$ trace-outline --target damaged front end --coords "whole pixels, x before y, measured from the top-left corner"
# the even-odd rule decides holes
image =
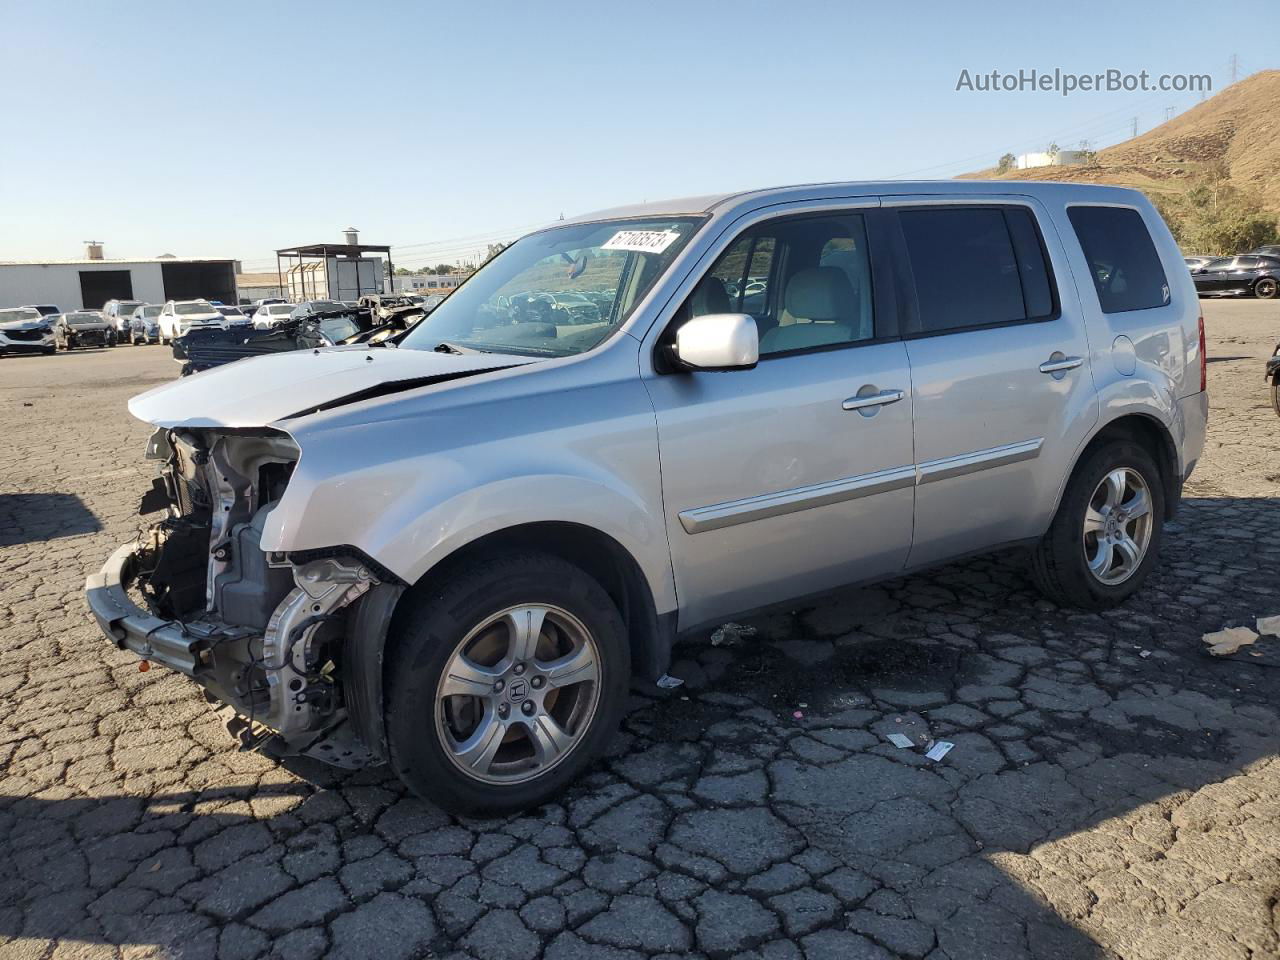
[[[362,663],[355,639],[362,632],[384,630],[401,588],[391,575],[351,548],[284,553],[262,549],[263,531],[285,491],[300,455],[297,445],[285,432],[268,429],[160,429],[149,439],[147,457],[161,461],[160,476],[144,498],[139,512],[163,515],[132,543],[121,547],[86,584],[87,601],[102,630],[118,645],[199,681],[211,701],[228,706],[228,729],[247,750],[261,748],[277,755],[306,754],[348,767],[382,758],[380,715],[373,719],[381,693],[377,664]]]

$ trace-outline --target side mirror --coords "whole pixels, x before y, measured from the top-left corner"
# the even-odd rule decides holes
[[[693,318],[685,323],[677,330],[672,352],[677,365],[683,369],[713,371],[723,371],[754,368],[759,359],[759,343],[757,326],[753,318],[745,314],[710,314]]]

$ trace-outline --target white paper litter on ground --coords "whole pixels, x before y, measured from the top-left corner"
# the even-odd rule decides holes
[[[913,748],[915,745],[914,741],[909,737],[903,734],[898,733],[888,734],[887,738],[892,744],[901,749]]]
[[[929,751],[925,754],[927,758],[934,761],[941,761],[955,745],[951,742],[947,741],[937,741]]]
[[[657,687],[664,689],[673,689],[682,685],[684,680],[665,674],[657,680]]]
[[[1234,627],[1202,635],[1203,642],[1209,645],[1209,653],[1215,656],[1225,656],[1235,653],[1243,646],[1253,644],[1258,638],[1258,634],[1246,627]]]
[[[1256,621],[1256,629],[1259,634],[1280,637],[1280,615],[1265,617],[1259,617]]]

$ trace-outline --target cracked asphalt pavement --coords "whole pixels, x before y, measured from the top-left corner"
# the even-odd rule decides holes
[[[834,960],[857,958],[1276,958],[1280,887],[1280,638],[1217,661],[1202,652],[1201,633],[1280,612],[1280,422],[1270,410],[1260,370],[1280,331],[1280,306],[1256,301],[1206,302],[1213,411],[1206,454],[1166,535],[1163,566],[1134,601],[1102,616],[1060,609],[1037,596],[1016,553],[971,560],[749,622],[757,631],[731,645],[685,642],[672,669],[683,688],[636,692],[614,750],[558,802],[522,816],[486,821],[451,817],[410,796],[384,768],[350,772],[236,752],[194,684],[112,648],[91,623],[81,595],[83,577],[138,528],[135,506],[152,473],[141,457],[146,428],[126,415],[126,398],[177,373],[158,346],[0,361],[0,684],[0,957],[11,958],[473,957],[482,960],[687,957]],[[940,763],[922,755],[930,738],[956,744]],[[890,745],[893,732],[913,738],[913,750]]]

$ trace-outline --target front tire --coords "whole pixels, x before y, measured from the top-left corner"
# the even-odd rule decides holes
[[[1256,297],[1260,299],[1274,299],[1280,291],[1280,286],[1275,279],[1263,277],[1256,282],[1254,286],[1253,292]]]
[[[579,568],[551,555],[529,552],[482,558],[457,568],[439,581],[419,587],[397,614],[389,640],[386,725],[391,765],[412,791],[454,813],[501,814],[534,808],[559,794],[607,744],[617,728],[627,696],[631,660],[626,630],[616,606],[598,582]]]
[[[1032,574],[1037,587],[1058,604],[1092,610],[1110,609],[1126,600],[1139,589],[1157,561],[1162,538],[1165,498],[1159,470],[1148,451],[1132,441],[1112,441],[1091,453],[1076,467],[1048,532],[1033,551]]]

